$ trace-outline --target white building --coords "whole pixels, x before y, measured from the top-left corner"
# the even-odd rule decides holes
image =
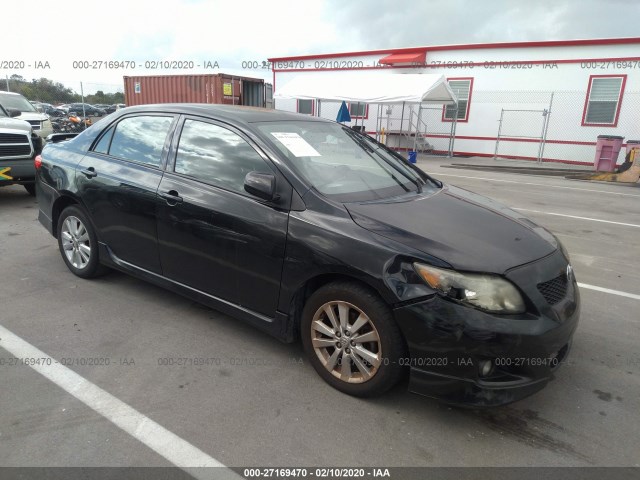
[[[363,124],[365,131],[375,136],[385,129],[385,143],[396,148],[409,150],[415,145],[414,134],[407,135],[409,128],[435,152],[446,152],[451,147],[454,154],[492,157],[497,153],[500,157],[592,164],[595,154],[595,143],[598,135],[623,136],[626,140],[640,140],[640,38],[502,43],[437,46],[271,58],[275,92],[293,78],[310,73],[334,76],[348,72],[361,72],[363,83],[373,71],[391,75],[406,73],[438,73],[445,76],[458,97],[458,109],[432,106],[420,109],[409,105],[350,105],[352,124]],[[335,119],[340,104],[314,100],[278,100],[275,108]],[[621,153],[618,164],[625,159]]]

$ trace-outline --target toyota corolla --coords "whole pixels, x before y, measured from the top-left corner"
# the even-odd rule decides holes
[[[458,404],[490,407],[515,401],[542,389],[568,353],[579,316],[579,293],[567,253],[555,235],[514,211],[494,201],[437,180],[374,140],[338,123],[286,112],[240,107],[180,104],[131,107],[112,114],[71,140],[49,143],[36,161],[39,220],[57,240],[62,258],[71,272],[82,278],[97,277],[112,267],[177,292],[251,324],[287,343],[300,339],[316,372],[330,385],[353,396],[373,396],[387,391],[408,371],[410,391]]]

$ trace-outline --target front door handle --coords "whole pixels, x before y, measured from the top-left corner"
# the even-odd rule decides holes
[[[93,178],[97,176],[97,172],[95,171],[94,167],[88,167],[87,169],[81,170],[81,173],[85,175],[88,178]]]
[[[162,198],[164,198],[168,205],[173,206],[183,202],[183,198],[179,195],[177,191],[173,190],[171,190],[167,192],[163,192],[159,194]]]

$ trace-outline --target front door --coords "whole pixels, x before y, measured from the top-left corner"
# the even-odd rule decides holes
[[[276,208],[244,191],[244,178],[248,172],[278,173],[266,157],[239,131],[230,126],[195,118],[186,118],[183,122],[173,164],[167,170],[158,188],[158,235],[161,264],[164,276],[188,286],[270,317],[274,317],[278,299],[287,230],[288,211]],[[287,183],[285,191],[290,195],[291,190]],[[277,177],[282,187],[285,179]]]

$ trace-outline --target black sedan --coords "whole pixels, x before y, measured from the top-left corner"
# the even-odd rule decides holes
[[[105,112],[108,114],[112,113],[116,111],[126,107],[126,105],[124,104],[115,104],[108,106],[105,108]]]
[[[98,276],[113,267],[184,295],[243,320],[288,343],[300,339],[317,373],[333,387],[352,395],[369,396],[384,393],[409,370],[411,391],[459,404],[489,406],[511,403],[543,388],[566,356],[579,318],[579,293],[566,251],[550,232],[494,201],[438,181],[376,141],[335,122],[285,112],[241,107],[179,104],[130,107],[104,119],[71,140],[48,144],[36,162],[39,220],[58,241],[62,258],[73,274],[86,278]]]
[[[98,117],[106,115],[107,113],[105,110],[97,108],[89,104],[76,103],[70,105],[68,111],[69,114],[74,113],[81,116],[91,116]]]

